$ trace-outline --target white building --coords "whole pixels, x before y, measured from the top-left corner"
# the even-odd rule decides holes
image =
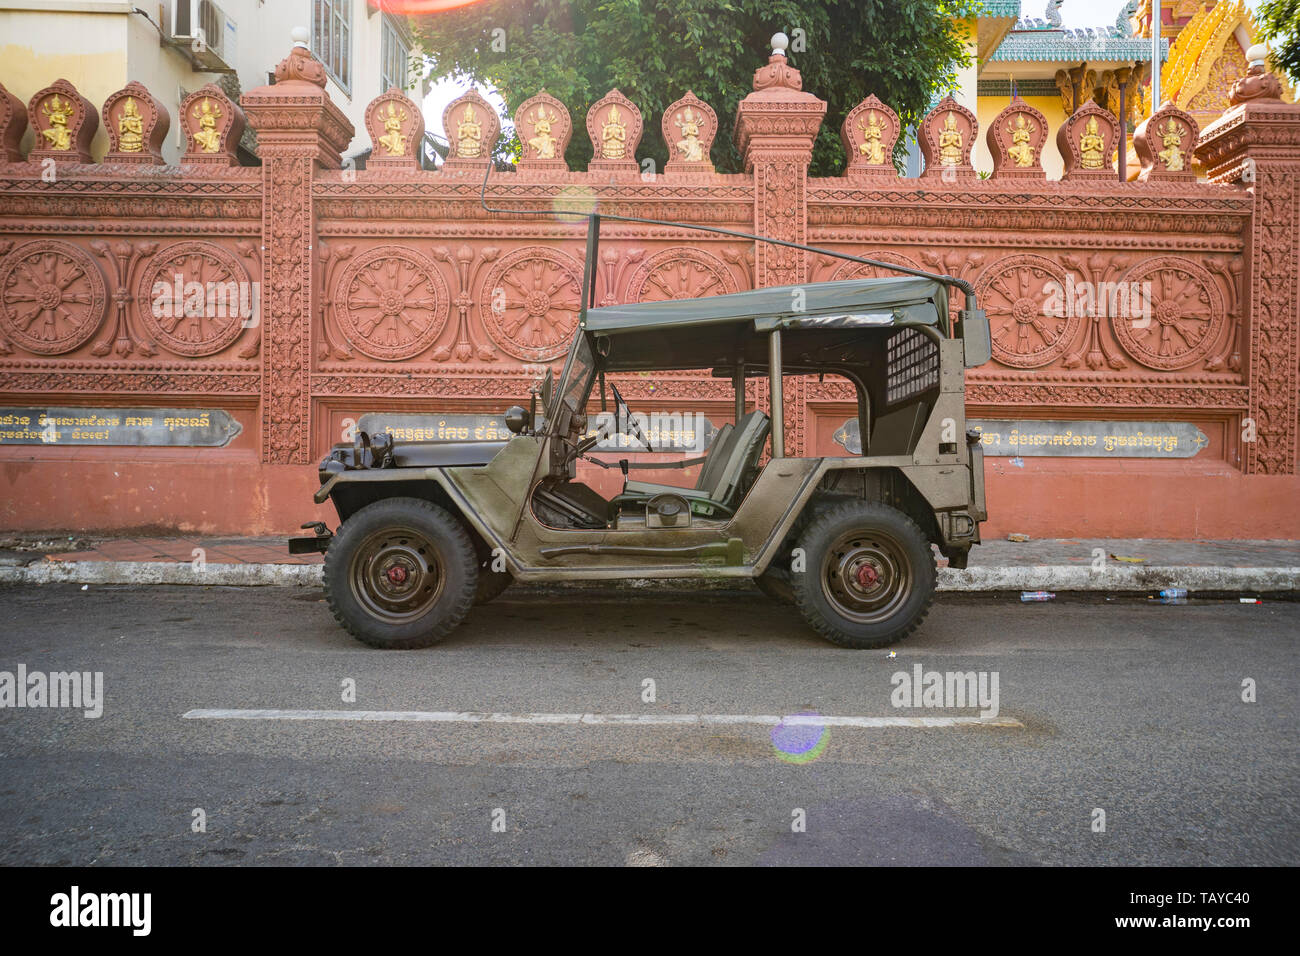
[[[24,102],[58,78],[66,78],[99,109],[107,97],[133,79],[143,83],[167,108],[173,120],[163,154],[169,163],[177,162],[183,150],[177,118],[182,97],[208,83],[219,83],[231,96],[268,83],[276,64],[289,53],[293,27],[310,27],[312,52],[323,62],[330,78],[328,92],[357,128],[347,155],[361,153],[371,145],[362,127],[365,108],[374,97],[395,85],[421,100],[420,81],[409,68],[411,38],[405,19],[381,12],[365,0],[0,0],[0,83]],[[108,138],[101,126],[91,150],[98,160],[108,148]],[[247,133],[242,145],[252,147],[255,141]],[[31,130],[22,148],[30,149]]]

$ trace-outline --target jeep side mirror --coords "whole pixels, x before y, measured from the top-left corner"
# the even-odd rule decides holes
[[[513,406],[505,412],[504,419],[506,426],[510,432],[517,435],[521,434],[532,425],[532,414],[521,406]]]
[[[543,382],[541,388],[541,402],[543,409],[549,412],[553,395],[554,387],[554,379],[552,371],[548,368]]]
[[[990,360],[992,354],[990,326],[986,311],[978,309],[965,309],[960,314],[960,329],[964,347],[964,365],[968,368],[977,367]]]

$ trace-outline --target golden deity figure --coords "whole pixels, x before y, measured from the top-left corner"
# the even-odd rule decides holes
[[[407,151],[407,138],[403,135],[402,126],[409,116],[404,109],[399,109],[396,103],[390,100],[387,105],[387,113],[381,112],[385,134],[379,138],[379,143],[384,146],[387,151],[388,155],[405,155]]]
[[[40,132],[50,149],[64,151],[71,149],[71,133],[67,124],[74,111],[72,102],[61,98],[56,94],[42,106],[42,111],[49,119],[50,126]]]
[[[1012,145],[1008,151],[1009,156],[1017,167],[1028,167],[1033,165],[1034,159],[1034,150],[1031,144],[1031,137],[1036,131],[1036,125],[1031,121],[1027,121],[1025,113],[1018,113],[1014,124],[1008,120],[1007,131],[1012,135]]]
[[[880,124],[878,115],[875,110],[870,110],[866,124],[859,118],[859,127],[864,136],[864,141],[859,147],[859,152],[866,157],[868,165],[883,165],[885,161],[885,152],[883,140],[884,131]]]
[[[1170,172],[1179,172],[1185,169],[1184,153],[1182,149],[1182,143],[1185,136],[1185,128],[1170,118],[1163,127],[1157,129],[1164,148],[1157,153],[1158,157]]]
[[[482,151],[483,130],[476,113],[471,104],[467,103],[460,119],[457,124],[457,157],[467,159],[474,159],[479,157]]]
[[[125,101],[124,108],[118,123],[119,140],[118,149],[122,152],[140,152],[143,148],[143,123],[138,107],[133,97],[128,96]]]
[[[217,152],[220,147],[220,135],[216,128],[216,122],[222,115],[219,105],[212,104],[209,98],[205,97],[199,106],[194,107],[192,115],[199,123],[199,130],[192,135],[198,149],[203,152]]]
[[[537,158],[546,160],[555,159],[555,153],[558,140],[551,134],[552,124],[557,120],[553,114],[549,114],[545,107],[540,107],[529,119],[534,125],[534,135],[528,139],[529,146],[534,150]]]
[[[947,114],[944,125],[939,137],[939,157],[940,165],[949,166],[957,166],[961,164],[963,152],[964,138],[957,126],[955,113],[950,110]]]
[[[703,148],[700,139],[700,117],[688,105],[685,110],[676,117],[675,124],[681,132],[683,138],[676,142],[675,146],[683,161],[694,163],[703,161]]]
[[[1104,139],[1099,133],[1098,118],[1094,115],[1089,117],[1083,135],[1080,140],[1081,167],[1085,169],[1105,169]]]
[[[622,159],[626,151],[627,130],[616,104],[611,104],[606,121],[602,127],[602,140],[601,151],[604,159]]]

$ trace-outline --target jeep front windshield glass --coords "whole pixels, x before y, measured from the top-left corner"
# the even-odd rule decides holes
[[[594,367],[594,359],[587,336],[579,332],[577,341],[569,357],[560,394],[561,399],[568,409],[570,414],[581,412],[585,408],[586,399]]]

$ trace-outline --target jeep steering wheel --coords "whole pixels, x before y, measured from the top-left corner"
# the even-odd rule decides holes
[[[616,405],[616,430],[621,431],[620,423],[625,419],[629,428],[628,434],[635,438],[639,438],[648,452],[655,452],[649,441],[633,418],[629,407],[615,384],[610,383],[612,392]]]

